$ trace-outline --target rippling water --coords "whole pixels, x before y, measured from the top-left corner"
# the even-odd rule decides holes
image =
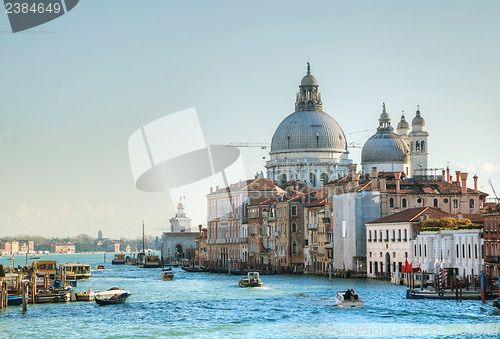
[[[368,337],[429,337],[435,335],[451,338],[463,333],[465,337],[499,337],[500,311],[491,306],[491,302],[484,304],[478,301],[405,300],[405,287],[391,285],[387,282],[351,279],[334,279],[330,281],[326,278],[300,275],[262,276],[265,288],[247,289],[238,287],[239,277],[204,273],[190,273],[174,267],[175,278],[171,281],[160,281],[161,269],[143,269],[133,266],[111,266],[112,257],[108,256],[105,271],[93,271],[91,279],[78,282],[77,291],[90,289],[99,290],[117,286],[130,291],[132,295],[123,305],[98,306],[94,303],[78,302],[63,304],[50,304],[28,305],[28,310],[24,315],[20,307],[11,307],[0,313],[0,338],[32,337],[37,338],[62,337],[80,338],[97,337],[112,337],[116,338],[135,337],[141,338],[179,336],[189,338],[193,337],[270,338],[327,336]],[[340,309],[336,307],[334,300],[335,291],[351,288],[361,295],[365,303],[365,308]],[[56,259],[58,263],[70,261],[90,264],[93,268],[105,262],[102,254],[46,255],[42,259]],[[25,263],[24,257],[16,257],[16,265]],[[8,264],[6,257],[1,257],[0,263]]]

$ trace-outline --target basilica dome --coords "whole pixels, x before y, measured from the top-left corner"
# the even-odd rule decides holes
[[[375,164],[379,165],[384,164],[404,164],[409,162],[409,150],[404,140],[393,131],[393,127],[391,125],[391,120],[389,115],[386,111],[385,105],[384,103],[382,112],[379,119],[379,126],[376,133],[366,141],[362,149],[361,158],[361,162],[365,168],[369,168],[364,165],[371,165]],[[397,126],[401,128],[405,126]]]
[[[362,164],[391,163],[404,163],[408,162],[408,149],[403,139],[394,133],[377,133],[368,139],[362,148],[361,159]]]
[[[283,152],[306,151],[326,151],[343,153],[347,151],[347,148],[345,136],[339,124],[329,115],[321,111],[297,111],[285,118],[278,127],[273,136],[271,146],[271,153]]]

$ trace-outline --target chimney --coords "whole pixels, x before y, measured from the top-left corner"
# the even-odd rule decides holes
[[[460,174],[460,178],[462,183],[461,188],[461,193],[463,194],[467,193],[467,181],[468,173],[463,172],[461,173]]]
[[[400,172],[396,172],[394,173],[396,184],[396,193],[400,193],[400,182],[401,174]]]
[[[456,182],[457,186],[461,187],[460,186],[460,171],[455,171],[456,175]]]
[[[450,171],[449,167],[447,167],[446,172],[447,173],[446,177],[446,181],[449,183],[451,183],[451,178]]]
[[[380,192],[384,192],[385,194],[386,190],[386,181],[385,172],[383,172],[382,174],[381,172],[380,179]]]
[[[473,178],[474,180],[474,190],[475,192],[479,191],[477,189],[477,182],[478,176],[476,175],[475,174]]]
[[[348,164],[348,167],[350,171],[351,179],[351,181],[353,177],[354,179],[355,172],[356,174],[357,164]]]
[[[199,230],[199,235],[201,238],[202,234],[202,224],[200,224],[199,226],[198,224]]]
[[[354,175],[354,182],[353,180],[354,187],[358,187],[359,185],[360,175],[361,174],[357,173],[355,174]]]
[[[317,199],[322,199],[324,195],[324,191],[323,190],[319,190],[317,195]]]
[[[444,169],[442,171],[442,181],[447,181],[446,173]]]
[[[371,172],[370,170],[371,186],[373,191],[377,190],[378,178],[378,171],[376,170],[372,170]]]

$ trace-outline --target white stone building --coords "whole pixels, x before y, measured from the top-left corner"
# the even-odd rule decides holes
[[[412,267],[417,267],[421,262],[414,258],[413,243],[414,236],[416,233],[414,226],[422,220],[431,218],[436,219],[449,216],[449,214],[432,207],[423,207],[419,208],[413,208],[366,223],[366,238],[367,276],[372,278],[382,275],[389,276],[396,271],[401,272],[406,260],[414,266]]]
[[[269,160],[266,165],[268,177],[276,181],[280,184],[295,180],[317,188],[321,187],[321,182],[336,179],[345,175],[349,172],[348,165],[352,163],[348,158],[347,143],[344,133],[338,123],[329,115],[322,111],[321,95],[318,90],[318,83],[310,71],[310,67],[308,62],[307,75],[302,79],[299,92],[296,99],[295,112],[291,114],[282,121],[273,135]]]
[[[457,268],[459,276],[475,275],[479,274],[483,269],[484,261],[482,254],[483,243],[482,234],[482,229],[464,229],[460,230],[424,231],[417,235],[413,242],[413,254],[416,261],[420,262],[422,266],[422,270],[433,273],[438,273],[439,268]]]
[[[184,258],[189,260],[194,259],[194,252],[196,248],[196,243],[195,239],[199,236],[199,232],[191,232],[191,219],[187,217],[184,211],[184,206],[180,201],[177,207],[177,212],[174,218],[170,218],[170,232],[163,232],[161,239],[162,241],[161,256],[164,263],[170,263],[181,262]]]

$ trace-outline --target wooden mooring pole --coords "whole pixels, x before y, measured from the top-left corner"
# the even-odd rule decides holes
[[[22,292],[22,311],[25,312],[27,311],[27,293],[28,287],[27,289],[28,284],[26,281],[23,285]]]

